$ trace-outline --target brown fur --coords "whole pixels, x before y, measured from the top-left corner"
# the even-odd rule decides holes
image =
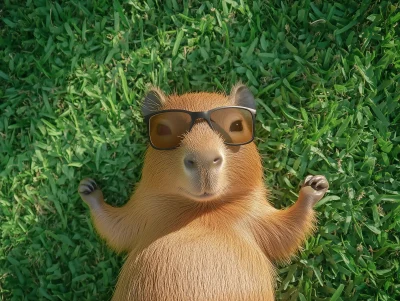
[[[303,188],[298,201],[286,210],[277,210],[268,203],[260,156],[254,143],[235,147],[226,146],[220,137],[203,121],[197,121],[191,131],[186,134],[181,146],[174,150],[160,151],[150,147],[147,151],[141,180],[128,203],[122,208],[111,207],[103,201],[101,192],[89,199],[91,195],[81,197],[90,205],[92,217],[98,232],[116,252],[129,252],[119,277],[113,300],[135,300],[139,301],[164,300],[240,300],[263,301],[274,300],[275,271],[272,261],[287,261],[298,249],[313,229],[314,219],[313,204],[321,198],[326,189],[320,194],[309,186]],[[234,104],[234,95],[229,96],[213,93],[193,93],[166,97],[158,90],[162,103],[162,109],[184,109],[192,111],[204,111],[216,107]],[[190,152],[199,155],[216,150],[223,154],[224,164],[220,171],[212,171],[200,166],[194,180],[185,174],[182,163],[184,155]],[[206,201],[194,200],[187,196],[188,191],[196,195],[206,191],[215,192],[215,198]]]

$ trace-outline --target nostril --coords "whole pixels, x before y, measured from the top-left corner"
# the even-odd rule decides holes
[[[195,154],[189,153],[191,154],[187,154],[184,158],[184,168],[188,171],[192,172],[200,168],[201,169],[218,168],[222,165],[223,161],[223,157],[222,154],[216,153],[208,153],[193,155]]]
[[[221,164],[222,162],[222,156],[219,156],[215,158],[214,158],[213,162],[215,167],[216,166],[217,166]]]
[[[195,160],[194,160],[193,156],[189,156],[191,155],[187,156],[184,160],[184,164],[187,169],[194,169],[196,164]]]

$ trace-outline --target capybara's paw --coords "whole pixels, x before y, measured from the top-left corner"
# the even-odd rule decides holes
[[[327,180],[324,175],[320,175],[314,176],[311,175],[307,176],[302,186],[303,187],[307,186],[311,186],[314,190],[320,191],[325,190],[325,193],[328,188],[329,188],[329,184]]]
[[[318,175],[314,176],[311,175],[307,176],[302,186],[300,191],[299,200],[306,202],[312,206],[314,206],[324,195],[328,189],[329,188],[329,184],[325,176],[321,175]]]
[[[103,200],[103,195],[97,184],[93,179],[89,178],[84,178],[80,183],[78,189],[78,191],[83,201],[88,204],[91,208],[94,208],[102,204]]]
[[[96,182],[93,179],[89,178],[85,178],[80,182],[78,192],[79,190],[79,193],[84,195],[88,195],[96,190],[98,186]]]

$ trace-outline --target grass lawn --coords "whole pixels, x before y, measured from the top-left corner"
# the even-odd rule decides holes
[[[240,0],[208,1],[169,0],[163,1],[108,0],[63,1],[35,0],[2,0],[0,7],[0,300],[109,300],[124,257],[113,254],[97,236],[91,224],[89,212],[76,192],[80,178],[93,176],[102,187],[108,202],[117,206],[125,203],[139,178],[147,142],[139,106],[148,84],[154,84],[169,92],[228,90],[241,78],[256,95],[258,104],[256,141],[263,158],[266,180],[273,193],[272,203],[279,209],[292,204],[298,191],[298,183],[308,174],[324,174],[330,182],[330,192],[317,206],[319,225],[316,234],[308,240],[303,252],[289,265],[280,267],[277,300],[400,300],[400,3],[396,1],[340,1],[304,0],[292,1]]]

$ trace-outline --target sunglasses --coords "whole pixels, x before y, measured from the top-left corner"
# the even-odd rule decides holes
[[[256,110],[250,108],[238,106],[225,106],[202,112],[194,112],[183,110],[165,110],[152,113],[144,116],[148,129],[150,143],[153,148],[160,150],[169,150],[177,148],[180,144],[183,138],[185,133],[191,130],[197,119],[204,119],[212,129],[222,136],[226,145],[231,145],[235,146],[247,144],[253,141],[255,129],[255,116]]]

